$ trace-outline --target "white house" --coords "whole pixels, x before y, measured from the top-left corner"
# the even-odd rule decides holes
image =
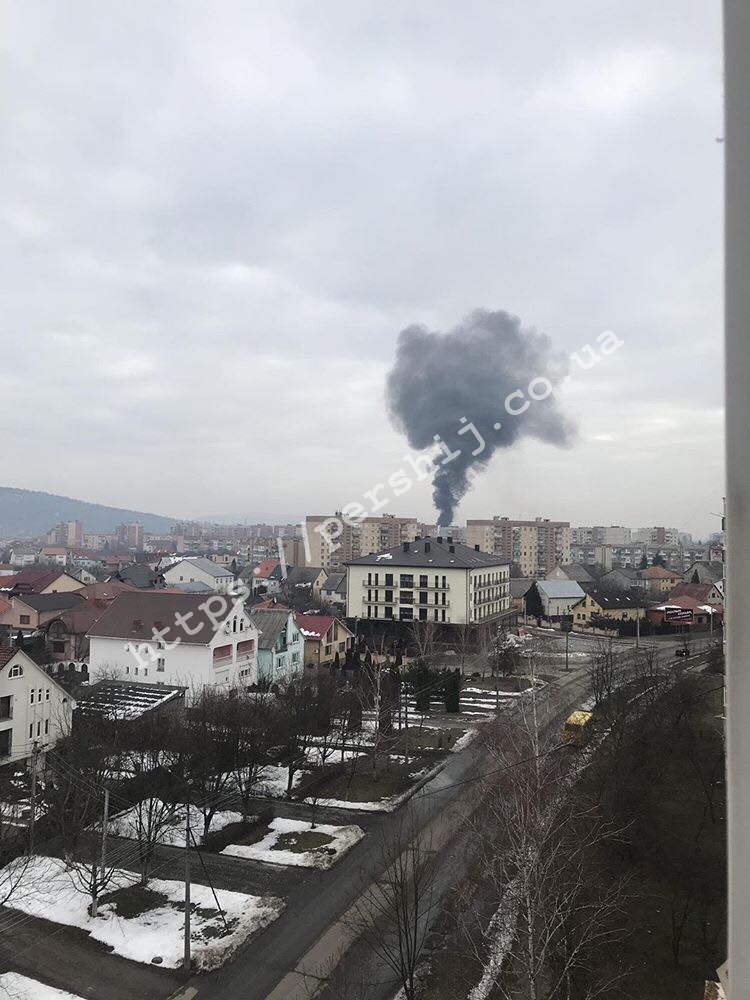
[[[30,566],[36,563],[39,549],[26,546],[17,546],[11,549],[10,558],[11,564],[22,568]]]
[[[30,758],[35,744],[41,752],[55,745],[59,738],[69,732],[75,702],[68,692],[22,651],[4,647],[0,651],[0,765]]]
[[[89,631],[90,644],[89,663],[94,679],[110,676],[153,683],[179,684],[194,689],[210,684],[225,687],[250,686],[258,681],[258,630],[247,614],[242,602],[227,595],[179,594],[153,590],[127,592],[120,595]]]
[[[209,587],[216,593],[226,593],[227,589],[234,579],[232,572],[226,568],[218,565],[207,558],[199,557],[188,557],[164,570],[163,577],[167,586],[176,586],[182,583],[204,584]]]
[[[417,620],[442,623],[480,625],[500,618],[510,612],[509,580],[510,566],[500,556],[488,554],[455,542],[452,536],[403,541],[398,548],[352,560],[347,565],[347,617],[394,619],[405,621]]]
[[[297,625],[294,612],[283,608],[277,609],[251,609],[250,618],[259,631],[258,669],[260,678],[271,683],[276,683],[288,679],[301,670],[304,664],[304,639]]]
[[[527,612],[531,614],[537,614],[540,606],[542,615],[547,618],[551,618],[570,615],[573,607],[585,597],[585,592],[578,582],[574,580],[537,580],[526,596],[526,604]]]

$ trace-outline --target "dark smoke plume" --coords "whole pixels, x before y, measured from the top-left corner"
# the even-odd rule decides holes
[[[441,526],[451,525],[455,508],[470,488],[473,476],[487,465],[497,449],[509,448],[524,435],[563,447],[569,445],[575,433],[574,426],[563,417],[558,404],[559,388],[568,366],[568,359],[553,352],[548,338],[531,328],[523,328],[519,318],[503,311],[477,310],[446,335],[415,325],[400,331],[395,362],[386,379],[386,397],[391,421],[405,434],[411,446],[423,452],[436,447],[435,434],[450,446],[451,452],[460,449],[461,455],[441,466],[445,453],[437,452],[434,459],[438,466],[433,478],[433,497]],[[513,416],[504,408],[507,396],[520,388],[524,397],[517,397],[509,404],[517,409],[529,398],[528,385],[536,378],[548,378],[555,390],[543,400],[532,400],[524,412]],[[472,422],[487,445],[476,457],[470,453],[480,445],[472,433],[457,434],[467,424]],[[532,391],[540,396],[546,390],[540,382]]]

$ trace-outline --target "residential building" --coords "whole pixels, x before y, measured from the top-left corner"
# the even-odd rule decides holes
[[[721,581],[724,577],[725,567],[724,563],[720,561],[699,560],[692,563],[685,572],[683,577],[685,582],[714,583]]]
[[[644,598],[642,592],[636,592],[625,594],[617,594],[594,590],[586,594],[571,610],[574,620],[574,626],[580,626],[597,625],[598,620],[605,619],[620,621],[633,621],[645,617]]]
[[[585,596],[585,591],[577,581],[566,579],[546,579],[535,581],[526,594],[525,598],[527,614],[554,620],[571,614],[571,609]]]
[[[241,601],[222,598],[226,605],[223,611],[218,604],[220,595],[202,596],[155,590],[122,593],[90,629],[90,669],[93,676],[104,675],[151,682],[183,685],[196,689],[206,685],[229,687],[255,685],[258,679],[257,643],[258,633]]]
[[[452,536],[404,541],[390,551],[360,557],[347,565],[347,618],[395,619],[402,621],[420,620],[449,624],[482,624],[502,618],[510,612],[509,580],[510,568],[507,562],[496,556],[454,542]]]
[[[518,564],[522,576],[543,577],[557,565],[568,565],[571,561],[570,523],[538,517],[531,520],[520,520],[507,517],[495,516],[491,519],[468,520],[466,530],[467,546],[479,547],[480,551],[502,557],[502,561]]]
[[[241,578],[249,585],[252,592],[259,592],[269,594],[277,594],[281,593],[284,569],[278,559],[269,558],[254,567],[250,567],[243,571]]]
[[[329,574],[321,588],[321,597],[337,614],[346,615],[346,591],[347,577],[346,572],[334,571]]]
[[[24,634],[35,632],[62,612],[87,603],[78,593],[58,593],[56,594],[13,594],[4,599],[8,603],[0,611],[0,631],[6,635],[22,632]]]
[[[10,562],[15,566],[22,568],[31,566],[36,562],[39,551],[37,547],[29,546],[16,545],[12,547],[10,554]]]
[[[669,592],[669,600],[683,596],[688,596],[694,599],[701,604],[720,605],[724,605],[724,596],[722,587],[720,582],[716,583],[687,583],[683,582],[678,584],[674,589]]]
[[[117,582],[121,582],[142,590],[162,589],[165,585],[163,574],[144,563],[128,563],[117,568],[110,579]]]
[[[687,620],[683,619],[675,625],[681,629],[687,627],[708,628],[709,630],[723,626],[724,608],[723,604],[713,605],[701,602],[690,595],[684,594],[675,597],[669,596],[663,603],[650,606],[647,611],[647,618],[655,625],[669,624],[669,612],[675,610],[687,611],[691,612],[691,618]]]
[[[84,543],[84,534],[82,522],[75,520],[68,522],[61,522],[58,524],[47,533],[47,543],[54,546],[73,547],[83,547]]]
[[[347,523],[340,512],[330,515],[307,515],[305,519],[305,531],[304,562],[298,563],[316,566],[329,570],[333,567],[340,567],[360,555],[360,526]]]
[[[12,763],[29,758],[35,745],[41,753],[54,746],[57,740],[69,732],[75,703],[68,692],[21,650],[3,646],[0,650],[0,764]]]
[[[378,516],[365,517],[359,526],[359,554],[364,555],[386,551],[396,547],[407,541],[414,541],[419,533],[417,518],[411,517],[400,517],[389,514]]]
[[[597,526],[582,526],[571,528],[571,545],[587,546],[594,545],[628,545],[631,541],[631,528],[623,526],[615,525],[606,526],[601,525]]]
[[[302,669],[304,664],[304,639],[297,624],[294,613],[287,609],[263,609],[253,608],[250,612],[250,619],[258,631],[258,680],[261,685],[278,683],[288,680]]]
[[[188,557],[173,565],[164,571],[163,576],[165,583],[169,586],[181,583],[198,583],[207,585],[216,593],[221,594],[226,592],[235,579],[233,573],[224,567],[216,564],[209,559],[201,557]]]
[[[290,567],[284,586],[288,591],[307,594],[312,599],[319,599],[321,595],[321,589],[326,581],[328,575],[327,571],[319,567],[308,566]]]
[[[633,533],[632,540],[638,542],[651,546],[679,547],[680,543],[680,532],[678,528],[670,528],[662,526],[639,528]]]
[[[600,576],[597,582],[598,589],[609,592],[616,591],[627,591],[634,588],[648,589],[648,582],[640,577],[639,572],[635,569],[616,567]]]
[[[682,574],[657,565],[639,571],[638,574],[641,580],[646,582],[649,594],[653,599],[657,599],[662,596],[671,592],[679,583],[683,582]]]
[[[576,581],[584,590],[588,588],[596,585],[596,577],[584,565],[577,563],[571,563],[564,566],[557,566],[546,574],[546,580],[569,580]]]
[[[295,621],[304,642],[304,662],[306,667],[315,667],[338,662],[343,665],[348,650],[353,647],[354,635],[342,621],[332,616],[321,616],[295,613]]]
[[[52,546],[48,545],[41,548],[38,555],[38,562],[45,565],[55,565],[65,567],[68,562],[68,548],[61,546]]]
[[[68,593],[80,590],[84,585],[81,580],[71,574],[61,570],[38,567],[31,567],[22,570],[11,576],[0,577],[0,592],[5,594],[12,593],[30,593],[41,594]]]
[[[515,615],[526,615],[526,597],[532,586],[535,582],[535,578],[511,578],[509,581],[509,586],[511,610]]]
[[[118,545],[129,550],[142,551],[144,547],[144,530],[142,524],[137,523],[123,523],[117,526],[115,530],[116,541]]]

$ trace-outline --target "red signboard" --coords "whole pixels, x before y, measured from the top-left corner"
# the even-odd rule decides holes
[[[672,624],[692,624],[694,616],[693,610],[676,607],[666,607],[664,613],[664,622]]]

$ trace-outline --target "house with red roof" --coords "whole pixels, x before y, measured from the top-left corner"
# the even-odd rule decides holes
[[[354,635],[341,620],[333,616],[310,615],[298,612],[295,616],[296,624],[304,640],[304,660],[306,666],[317,666],[335,663],[337,656],[339,662],[343,664],[347,651],[354,645]]]
[[[682,574],[657,565],[638,571],[638,576],[640,580],[644,581],[649,593],[653,598],[657,599],[663,595],[669,594],[677,585],[683,581]]]

